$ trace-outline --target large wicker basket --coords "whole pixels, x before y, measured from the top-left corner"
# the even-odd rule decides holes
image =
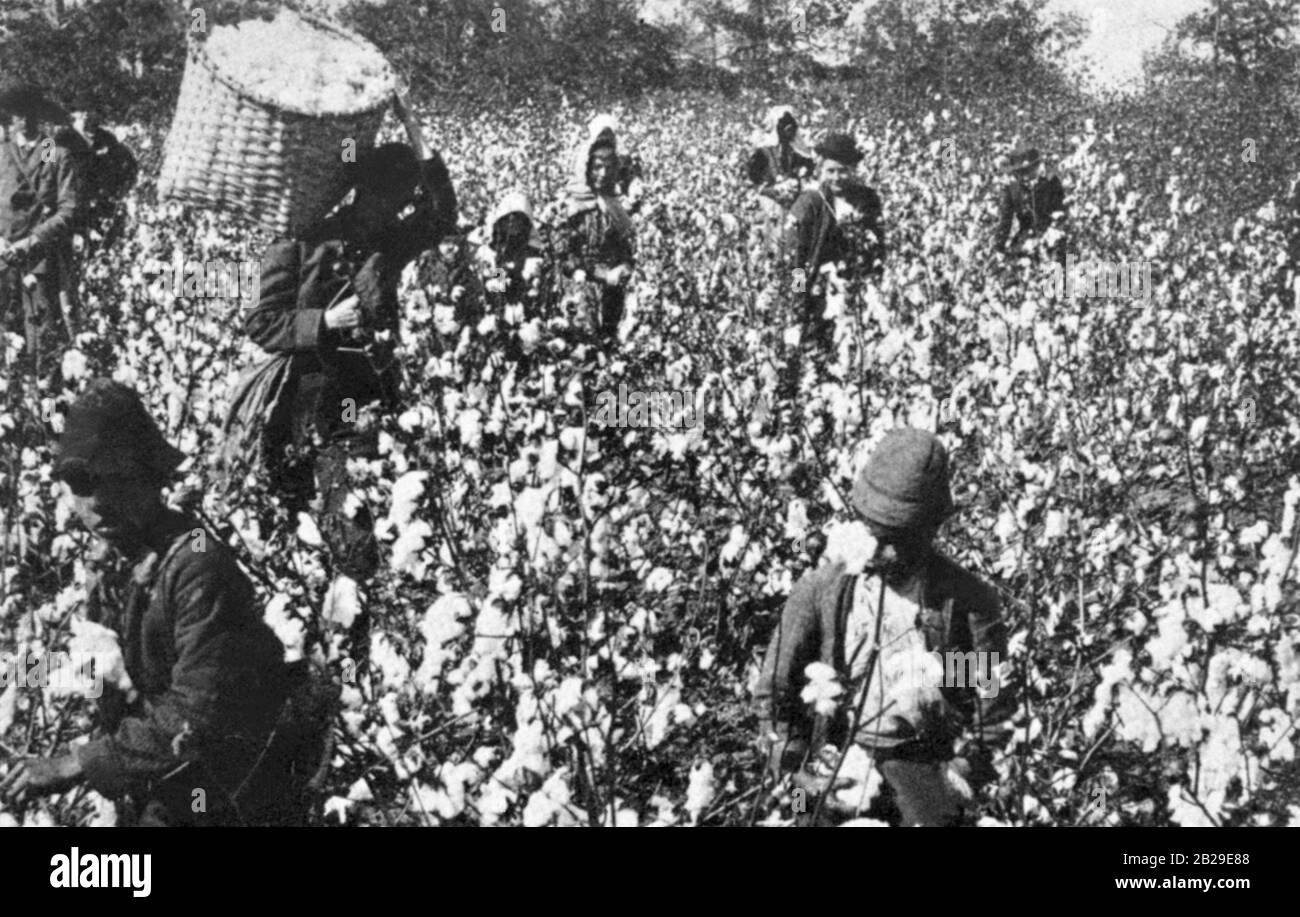
[[[390,69],[384,77],[389,83],[378,102],[363,110],[292,111],[241,86],[237,74],[221,72],[198,38],[191,42],[174,120],[165,145],[158,187],[161,198],[232,212],[280,236],[296,236],[330,211],[347,191],[342,168],[345,140],[353,141],[358,152],[374,143],[395,78]],[[362,38],[319,19],[302,16],[313,27],[327,30],[352,42],[366,44]]]

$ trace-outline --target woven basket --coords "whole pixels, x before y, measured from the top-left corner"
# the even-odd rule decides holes
[[[377,103],[363,110],[292,111],[241,86],[236,75],[220,71],[200,40],[191,41],[175,116],[166,141],[158,186],[161,198],[232,212],[280,236],[294,237],[328,213],[348,190],[342,167],[345,140],[354,140],[357,153],[373,144],[396,80],[390,70],[385,76],[389,84]],[[304,21],[358,44],[366,44],[362,38],[319,19],[303,16]]]

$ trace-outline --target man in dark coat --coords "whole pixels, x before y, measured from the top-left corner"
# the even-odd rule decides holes
[[[60,305],[59,289],[78,282],[70,273],[72,236],[78,212],[81,184],[76,154],[54,136],[46,127],[66,120],[66,114],[31,86],[12,86],[0,92],[0,118],[6,131],[0,154],[0,327],[12,327],[21,318],[29,364],[38,376],[59,363],[58,351],[69,336]]]
[[[71,111],[71,125],[56,134],[56,138],[67,135],[66,145],[79,153],[83,195],[81,214],[77,229],[84,243],[93,243],[96,248],[109,248],[120,237],[123,225],[123,201],[137,182],[139,169],[135,154],[100,122],[99,117],[84,105]]]
[[[805,180],[811,180],[817,164],[810,153],[798,140],[799,126],[793,110],[788,106],[777,106],[769,110],[766,121],[766,143],[753,150],[745,165],[746,175],[757,195],[761,220],[756,228],[760,244],[770,253],[779,247],[785,213],[798,195]]]
[[[1002,254],[1021,253],[1032,240],[1040,239],[1052,226],[1063,229],[1067,208],[1064,189],[1059,176],[1045,174],[1041,155],[1036,148],[1023,148],[1011,153],[1008,164],[1010,178],[1003,186],[1000,193],[998,222],[993,239],[995,251]],[[1063,233],[1049,253],[1053,259],[1063,261],[1065,254],[1065,239]]]
[[[827,272],[834,267],[845,281],[881,272],[885,253],[882,201],[877,191],[856,179],[855,171],[863,156],[850,136],[832,132],[814,148],[819,157],[816,185],[799,193],[785,219],[780,248],[781,281],[788,293],[795,321],[800,325],[800,347],[809,344],[824,348],[831,347],[834,322],[825,318]],[[787,362],[783,390],[790,395],[797,386],[801,361],[798,347]]]
[[[246,332],[265,351],[292,355],[294,366],[285,398],[291,417],[281,445],[302,452],[318,449],[315,461],[276,467],[274,485],[289,496],[301,499],[314,489],[322,503],[322,533],[331,550],[336,571],[356,581],[368,579],[378,568],[378,549],[371,515],[365,506],[348,508],[349,485],[347,459],[376,456],[378,443],[373,411],[391,412],[397,409],[401,374],[396,355],[401,323],[397,289],[402,269],[456,227],[456,197],[445,165],[436,151],[424,159],[422,149],[394,142],[363,153],[351,171],[355,199],[300,238],[270,245],[262,260],[259,303],[246,319]],[[419,129],[407,115],[409,136],[419,145]]]
[[[228,549],[193,519],[164,505],[160,492],[184,457],[164,439],[134,390],[110,380],[97,379],[71,407],[57,448],[54,474],[71,489],[75,514],[110,550],[117,563],[102,568],[89,589],[89,618],[118,633],[131,692],[106,684],[100,699],[101,735],[60,757],[24,759],[0,783],[0,795],[14,802],[84,784],[119,803],[120,825],[227,825],[265,819],[269,800],[285,793],[265,792],[274,783],[256,761],[286,763],[270,742],[292,683],[282,644],[261,618],[251,585]],[[253,786],[263,792],[260,802],[247,792]]]
[[[946,450],[932,433],[902,427],[889,433],[869,458],[853,489],[851,501],[870,533],[855,558],[836,557],[795,583],[767,651],[755,696],[771,768],[778,773],[794,771],[796,785],[805,795],[804,814],[812,818],[814,802],[825,790],[833,810],[835,789],[821,765],[828,745],[841,747],[851,741],[867,751],[892,793],[905,825],[942,825],[956,821],[960,804],[945,764],[954,757],[954,740],[969,736],[953,769],[972,788],[997,777],[991,766],[991,751],[1005,736],[1004,722],[1015,710],[1015,693],[999,680],[1007,646],[997,591],[934,550],[932,541],[941,523],[952,513]],[[819,715],[806,694],[811,663],[819,663],[845,687],[833,714]],[[939,667],[938,675],[924,671],[928,660]]]
[[[815,161],[798,142],[799,125],[793,110],[788,106],[777,106],[770,110],[766,119],[767,137],[771,142],[754,149],[746,163],[746,176],[759,194],[777,203],[783,211],[796,197],[801,179],[811,177],[816,166]]]

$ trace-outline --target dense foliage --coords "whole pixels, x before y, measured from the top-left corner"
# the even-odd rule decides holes
[[[235,332],[242,303],[178,299],[148,282],[150,260],[246,258],[257,242],[224,221],[155,204],[146,185],[132,201],[132,233],[87,275],[93,323],[65,361],[66,389],[37,392],[10,369],[17,341],[6,344],[0,645],[7,650],[61,647],[79,610],[85,544],[50,478],[49,442],[82,377],[108,372],[141,388],[172,439],[194,456],[176,498],[201,491],[205,515],[253,571],[269,617],[289,646],[325,657],[348,685],[325,821],[383,823],[783,823],[792,816],[784,790],[761,782],[748,697],[758,655],[795,577],[851,543],[843,497],[870,444],[897,422],[937,428],[954,452],[959,515],[941,536],[946,551],[999,585],[1012,627],[1013,665],[1025,696],[1014,737],[996,760],[1001,779],[979,803],[984,823],[1295,823],[1293,725],[1300,708],[1300,619],[1294,598],[1297,501],[1297,309],[1274,285],[1282,241],[1270,209],[1223,208],[1206,219],[1213,188],[1190,154],[1167,152],[1164,182],[1139,184],[1132,175],[1151,159],[1142,137],[1105,107],[1048,111],[1060,129],[1059,165],[1076,198],[1071,250],[1080,258],[1152,264],[1151,299],[1052,299],[1041,263],[987,258],[997,155],[1020,127],[1013,115],[954,109],[907,120],[855,117],[853,109],[809,103],[810,128],[848,123],[867,146],[865,172],[886,198],[893,252],[881,281],[837,288],[838,350],[831,360],[808,366],[797,402],[778,398],[776,370],[789,355],[784,309],[748,231],[756,216],[737,169],[765,99],[720,100],[700,95],[655,94],[620,108],[626,142],[648,166],[634,309],[617,359],[601,361],[559,314],[542,323],[502,314],[458,328],[445,291],[404,283],[408,409],[383,428],[381,459],[352,469],[390,547],[360,628],[351,596],[326,596],[329,569],[313,524],[271,513],[256,478],[231,497],[216,493],[210,460],[231,388],[252,355]],[[542,202],[559,192],[566,150],[586,112],[520,105],[504,111],[438,109],[428,117],[474,221],[502,191],[521,186]],[[11,689],[0,696],[0,741],[15,751],[52,752],[88,725],[85,701]],[[623,384],[637,391],[690,390],[699,398],[698,424],[686,430],[601,427],[591,417],[599,395]],[[78,792],[13,817],[32,823],[105,819],[103,802]],[[504,359],[510,341],[526,363]]]

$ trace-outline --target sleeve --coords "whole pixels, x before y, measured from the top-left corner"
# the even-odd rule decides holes
[[[146,779],[162,777],[197,758],[201,750],[229,740],[231,725],[239,722],[259,677],[253,667],[265,665],[266,660],[251,657],[249,641],[242,638],[251,631],[250,621],[255,618],[250,587],[229,558],[223,563],[221,552],[197,552],[182,546],[174,575],[159,574],[174,612],[175,657],[168,689],[145,704],[140,714],[124,718],[113,733],[82,745],[77,752],[88,786],[110,798],[119,796]]]
[[[1064,218],[1068,211],[1064,186],[1058,176],[1052,176],[1048,185],[1048,207],[1047,212],[1049,217],[1054,216],[1059,220]]]
[[[883,213],[883,202],[878,192],[870,188],[867,196],[866,217],[865,222],[867,227],[875,237],[874,242],[870,246],[870,253],[872,261],[878,266],[883,260],[886,252],[886,240]]]
[[[784,606],[781,619],[769,642],[754,695],[754,707],[760,719],[760,729],[773,748],[780,748],[779,764],[783,771],[797,767],[807,753],[813,725],[801,696],[804,667],[817,659],[820,642],[817,598],[819,593],[817,574],[809,574],[796,583]]]
[[[67,148],[59,147],[53,163],[54,175],[53,179],[56,202],[54,212],[34,227],[29,237],[32,241],[32,255],[38,259],[47,255],[61,242],[72,235],[82,194],[80,158]]]
[[[630,268],[636,266],[635,247],[635,236],[631,232],[618,235],[614,248],[615,264],[625,264]]]
[[[389,283],[396,283],[389,275],[392,265],[388,256],[380,251],[370,255],[353,277],[352,283],[358,299],[358,304],[363,316],[363,324],[370,324],[381,314],[384,292]]]
[[[968,618],[972,649],[978,654],[976,659],[999,660],[998,676],[988,697],[977,695],[973,728],[977,738],[987,742],[999,742],[1005,738],[1008,720],[1014,715],[1018,699],[1017,687],[1011,678],[1007,655],[1007,635],[999,597],[995,589],[984,583],[979,583],[976,598],[969,609]]]
[[[1000,191],[998,220],[993,239],[995,251],[1004,252],[1011,233],[1012,227],[1015,217],[1015,209],[1012,188],[1005,186]]]
[[[746,165],[746,173],[749,181],[752,185],[759,186],[769,184],[771,180],[768,157],[763,149],[759,148],[754,150],[748,159]]]
[[[782,241],[781,246],[785,267],[791,271],[801,268],[807,270],[815,231],[816,211],[813,194],[803,193],[796,200],[787,214],[782,229]],[[811,284],[811,276],[807,279]]]
[[[559,226],[555,236],[555,256],[560,275],[570,279],[578,270],[586,269],[586,255],[585,212],[568,218]]]
[[[320,349],[324,332],[324,302],[315,308],[298,308],[300,288],[301,254],[299,242],[285,241],[270,246],[262,259],[258,305],[246,317],[245,329],[250,339],[267,351],[273,353],[310,353]]]
[[[120,142],[116,142],[114,146],[112,170],[107,184],[110,195],[116,200],[126,195],[136,184],[138,177],[138,160],[129,148]]]

